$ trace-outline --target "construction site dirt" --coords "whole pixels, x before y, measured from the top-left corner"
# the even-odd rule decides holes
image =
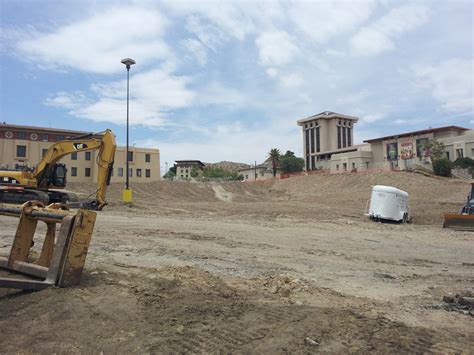
[[[7,289],[0,290],[0,353],[18,352],[173,353],[303,353],[325,352],[342,353],[474,353],[474,316],[468,311],[448,311],[443,305],[443,297],[474,292],[474,233],[441,229],[443,213],[460,210],[470,185],[462,180],[430,177],[414,173],[398,173],[318,175],[254,183],[222,183],[162,182],[133,185],[134,205],[128,208],[120,203],[122,185],[111,185],[108,195],[109,205],[98,214],[81,286],[67,288],[52,287],[36,293]],[[372,223],[364,215],[372,186],[377,184],[394,186],[410,193],[412,224]],[[16,228],[16,220],[0,216],[0,253],[7,253]],[[87,195],[94,192],[94,186],[70,184],[69,188]],[[42,248],[39,240],[32,249],[33,256]]]

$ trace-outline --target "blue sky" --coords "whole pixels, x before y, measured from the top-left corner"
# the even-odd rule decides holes
[[[129,56],[138,62],[130,71],[131,102],[130,109],[132,145],[160,148],[163,167],[177,159],[198,159],[208,162],[227,160],[251,163],[263,160],[269,149],[292,150],[301,155],[303,138],[295,120],[327,110],[358,116],[360,120],[355,129],[355,142],[388,134],[454,124],[471,128],[474,124],[473,71],[474,64],[473,5],[471,1],[266,1],[24,1],[0,0],[1,109],[0,122],[97,131],[110,127],[116,134],[120,145],[125,143],[126,99],[126,70],[119,60]]]

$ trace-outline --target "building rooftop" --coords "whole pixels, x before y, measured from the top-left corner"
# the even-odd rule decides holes
[[[462,132],[464,131],[468,131],[469,129],[463,127],[451,125],[452,126],[447,126],[436,128],[430,128],[428,129],[409,132],[376,138],[363,141],[367,143],[372,143],[390,139],[400,138],[414,136],[431,133],[435,133],[447,131],[458,131]]]
[[[83,131],[71,130],[52,128],[35,126],[23,125],[8,124],[4,122],[0,122],[0,128],[12,129],[17,130],[41,131],[46,132],[51,132],[65,134],[78,135],[85,135],[94,134],[91,132]]]
[[[197,164],[203,167],[206,165],[199,160],[175,160],[175,163],[180,164]]]
[[[330,111],[325,111],[318,114],[310,116],[306,118],[301,119],[297,121],[297,124],[300,125],[304,124],[304,123],[318,119],[325,119],[340,118],[357,122],[358,118],[354,116],[350,116]]]

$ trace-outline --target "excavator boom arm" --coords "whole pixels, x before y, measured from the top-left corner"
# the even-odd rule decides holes
[[[50,147],[43,158],[34,170],[33,175],[37,182],[37,187],[48,187],[49,183],[48,179],[51,170],[58,161],[65,156],[76,152],[89,151],[99,149],[97,161],[98,167],[98,176],[96,196],[97,209],[101,209],[106,204],[105,199],[107,187],[110,181],[110,176],[113,165],[116,147],[115,138],[111,130],[106,130],[101,138],[85,138],[77,137],[70,140],[65,140],[57,142]]]

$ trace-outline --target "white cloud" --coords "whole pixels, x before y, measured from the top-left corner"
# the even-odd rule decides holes
[[[281,76],[280,81],[280,82],[283,86],[287,88],[292,89],[296,88],[304,84],[305,81],[301,75],[297,73],[292,73],[290,74]]]
[[[190,105],[195,97],[195,93],[187,88],[191,78],[183,76],[174,76],[169,71],[156,69],[131,76],[130,103],[130,125],[159,126],[164,124],[166,115],[170,111]],[[46,100],[47,105],[69,109],[72,115],[98,122],[109,122],[117,124],[125,124],[124,118],[126,103],[126,80],[92,84],[90,92],[96,95],[92,97],[86,97],[85,93],[70,93],[61,92]]]
[[[462,59],[454,58],[440,62],[438,65],[425,66],[419,66],[414,68],[414,73],[417,80],[417,84],[423,89],[427,88],[431,90],[432,97],[441,103],[443,110],[447,112],[466,113],[473,113],[474,109],[474,59]]]
[[[246,8],[241,8],[238,2],[234,3],[229,1],[170,1],[163,4],[174,14],[180,16],[190,16],[194,21],[198,21],[197,16],[205,18],[220,29],[228,36],[235,38],[242,41],[246,35],[254,31],[255,27],[253,21],[244,10]],[[191,30],[195,29],[197,35],[205,33],[202,26],[193,26],[188,24],[188,29]]]
[[[108,74],[122,71],[124,66],[120,63],[120,59],[133,55],[138,64],[146,64],[159,59],[170,58],[172,55],[169,48],[161,38],[168,22],[158,11],[139,7],[117,7],[80,21],[61,27],[50,33],[33,32],[31,37],[17,42],[16,49],[19,54],[45,68],[63,69],[72,68],[87,72]]]
[[[298,48],[294,43],[294,41],[286,31],[275,30],[270,32],[264,32],[257,37],[256,42],[259,52],[260,63],[266,66],[283,66],[291,62],[291,61],[298,53]]]
[[[190,39],[183,40],[181,43],[185,50],[192,55],[193,59],[195,59],[196,60],[198,64],[202,66],[206,64],[208,56],[207,53],[207,48],[203,45],[201,41],[194,39],[188,38]]]
[[[317,1],[313,2],[303,1],[292,2],[288,10],[289,16],[296,27],[306,36],[319,43],[324,43],[333,37],[350,32],[357,26],[370,17],[375,7],[375,2],[369,0],[365,1],[354,1],[350,2],[342,1]]]
[[[351,45],[353,54],[363,56],[377,55],[383,52],[395,49],[394,40],[406,32],[411,31],[426,22],[429,16],[430,10],[425,6],[412,3],[392,9],[390,12],[371,24],[359,30],[351,39]]]
[[[361,91],[356,93],[345,95],[337,100],[339,101],[337,102],[344,104],[357,104],[365,100],[370,97],[372,94],[371,90],[366,89],[362,89]]]
[[[386,115],[383,113],[374,113],[370,114],[366,114],[361,117],[361,121],[367,123],[373,123],[379,121],[385,117]]]

